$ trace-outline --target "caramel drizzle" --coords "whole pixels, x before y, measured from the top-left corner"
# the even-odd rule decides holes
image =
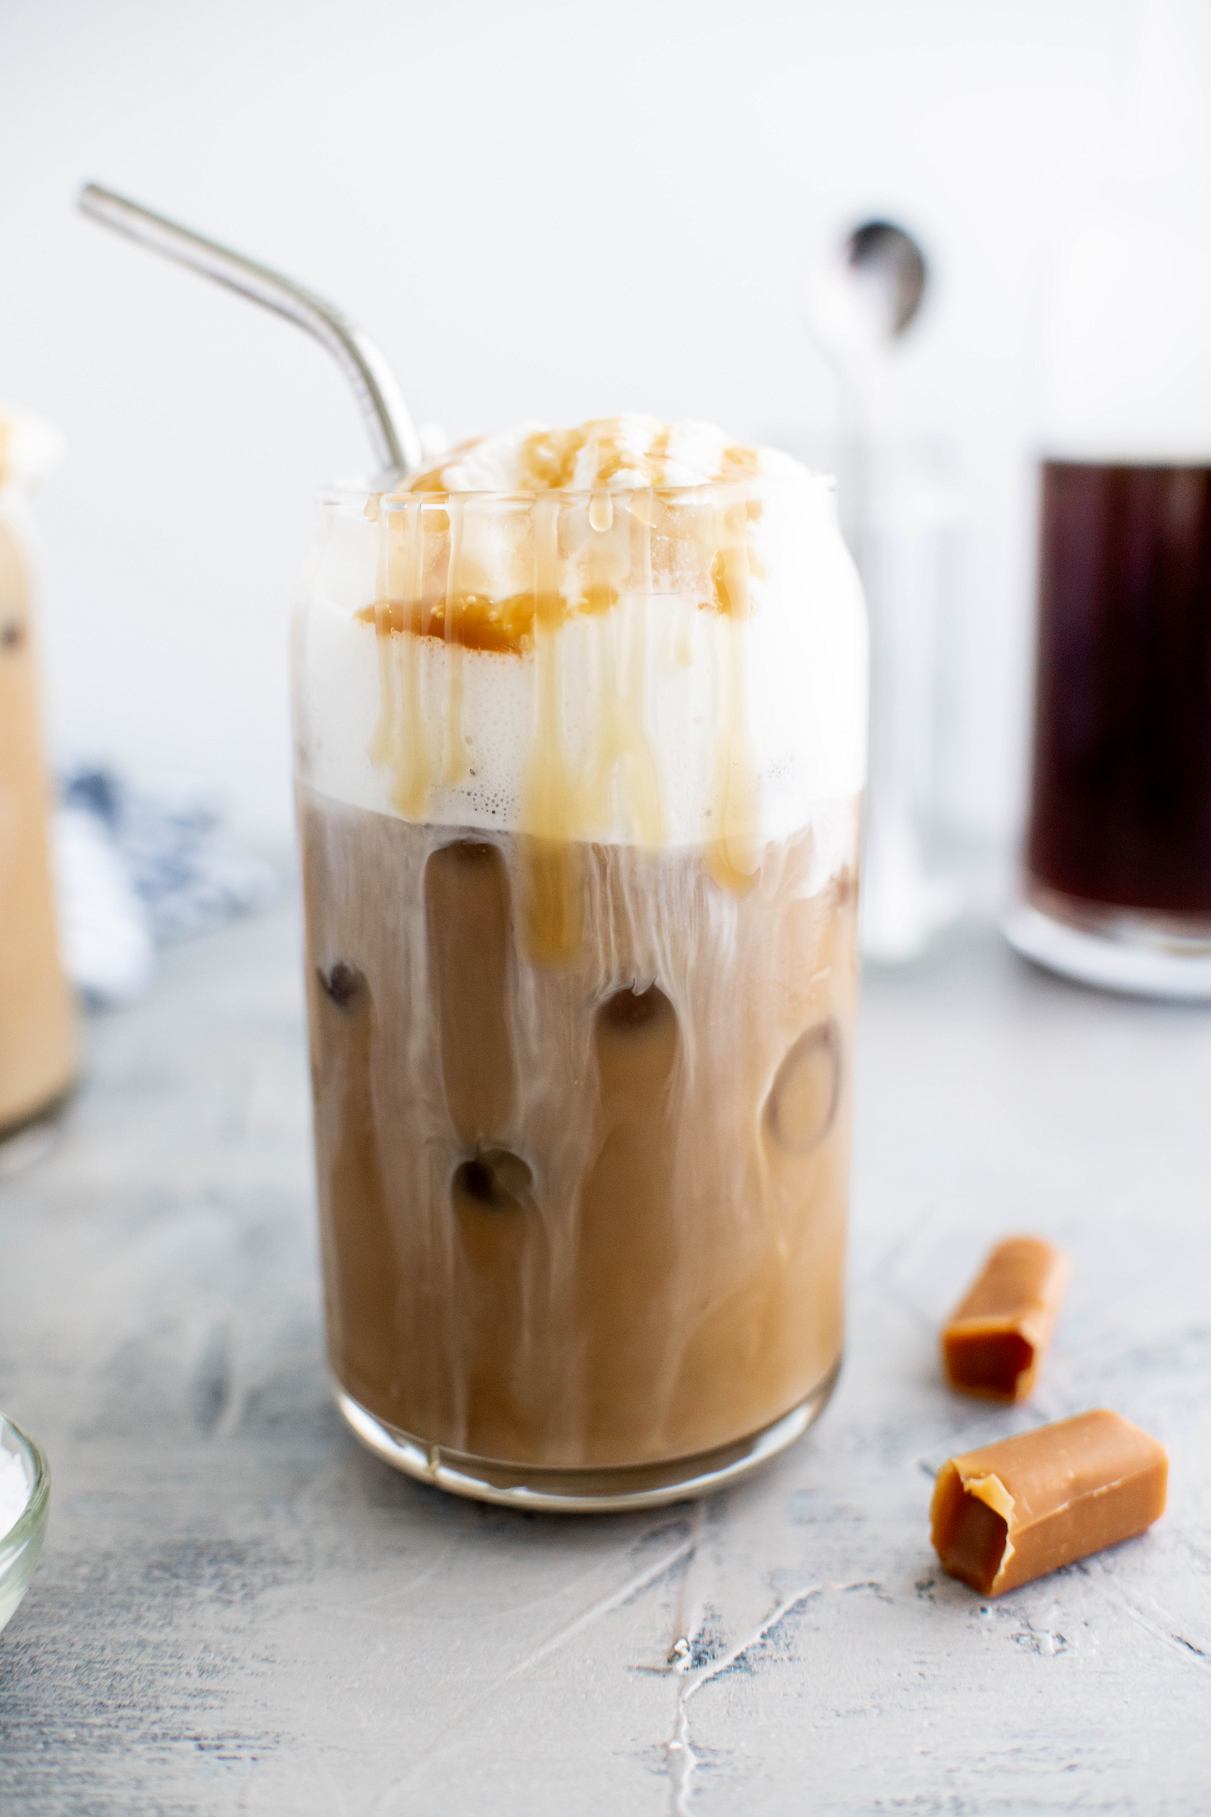
[[[649,531],[647,565],[663,591],[696,595],[698,610],[729,616],[747,611],[747,590],[727,578],[735,563],[727,547],[720,545],[719,514],[704,487],[702,501],[684,505],[682,489],[649,489],[614,494],[597,488],[584,504],[579,495],[543,491],[525,502],[530,509],[542,498],[556,502],[560,524],[581,518],[580,546],[565,554],[570,582],[566,592],[555,592],[556,607],[545,612],[547,623],[563,623],[575,616],[608,614],[617,606],[633,570],[628,565],[627,519],[644,521]],[[478,494],[421,493],[430,538],[417,589],[385,594],[380,583],[376,600],[356,613],[357,619],[397,633],[406,632],[481,651],[520,656],[533,648],[541,605],[531,577],[499,597],[484,590],[476,575],[460,575],[451,536],[461,539],[464,514]],[[371,500],[367,516],[397,518],[411,507],[409,495]],[[732,507],[727,519],[758,521],[761,503],[750,500]],[[689,667],[693,628],[686,626],[679,640],[678,664]],[[598,539],[603,536],[615,547],[615,560],[602,562]],[[759,577],[761,570],[750,549],[747,573]],[[732,539],[746,534],[743,522],[725,533]],[[625,500],[624,521],[620,523],[614,497]],[[681,572],[687,555],[694,556],[692,573]]]
[[[376,628],[380,709],[369,755],[390,774],[390,802],[407,820],[424,821],[435,787],[458,788],[472,771],[472,753],[464,723],[464,667],[467,648],[508,654],[534,665],[534,729],[525,775],[521,824],[530,844],[530,887],[522,914],[525,943],[535,961],[556,965],[574,958],[581,939],[583,843],[608,826],[623,825],[632,844],[659,846],[667,828],[658,769],[648,736],[652,630],[649,601],[657,590],[680,594],[672,655],[681,666],[693,664],[695,624],[705,613],[716,679],[716,764],[712,797],[715,830],[704,855],[710,875],[732,893],[749,888],[759,867],[758,794],[748,701],[747,629],[755,564],[748,533],[761,508],[755,500],[720,501],[711,487],[674,508],[656,487],[617,495],[599,487],[586,502],[551,488],[526,501],[525,535],[532,538],[530,584],[503,601],[487,601],[474,588],[466,537],[470,496],[421,490],[366,507],[378,530],[377,601],[356,615]],[[585,617],[593,662],[587,759],[574,773],[563,719],[565,627],[577,615]],[[671,559],[693,552],[699,584],[690,592],[674,578]],[[428,691],[441,675],[446,689],[441,712],[425,712]],[[436,672],[424,653],[445,644],[445,663]]]
[[[426,814],[435,772],[421,699],[421,638],[392,635],[392,608],[396,599],[405,597],[405,572],[411,557],[413,598],[422,597],[425,554],[424,502],[420,500],[408,513],[378,511],[379,549],[378,601],[373,610],[379,662],[380,713],[370,746],[371,760],[387,769],[391,777],[391,802],[407,820],[420,821]]]
[[[463,528],[464,508],[462,501],[451,499],[446,503],[449,516],[449,546],[446,593],[443,626],[448,674],[448,695],[445,719],[447,746],[443,780],[447,788],[457,788],[469,775],[471,764],[463,723],[464,642],[461,637],[463,602],[457,588],[457,575]]]
[[[568,766],[562,720],[562,637],[563,604],[559,587],[559,498],[548,494],[535,500],[534,551],[535,637],[534,641],[536,722],[522,808],[522,831],[531,836],[528,884],[524,908],[526,940],[530,955],[536,963],[557,964],[572,961],[579,950],[582,931],[583,891],[580,886],[583,853],[576,839],[576,786]]]
[[[715,630],[716,672],[719,687],[716,783],[712,793],[719,822],[706,854],[707,867],[718,883],[735,894],[750,889],[760,865],[756,768],[750,719],[747,634],[751,608],[752,567],[746,503],[724,506],[716,515],[717,554],[712,565],[712,578],[722,611]]]
[[[624,474],[634,488],[670,486],[669,455],[674,426],[655,424],[646,448],[627,438],[628,418],[595,419],[573,429],[547,428],[526,436],[517,449],[515,491],[526,494],[573,488],[579,464],[588,466],[591,475],[585,483],[592,489],[605,487]],[[449,489],[450,471],[485,440],[477,436],[442,454],[408,479],[403,492],[443,492]],[[760,451],[739,443],[726,446],[719,455],[717,478],[725,480],[755,475],[760,469]],[[581,455],[587,449],[591,458],[582,464]],[[635,419],[629,419],[633,437]]]

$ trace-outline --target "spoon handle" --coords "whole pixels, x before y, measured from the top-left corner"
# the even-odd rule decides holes
[[[230,288],[290,320],[319,340],[334,356],[352,386],[372,440],[376,458],[382,467],[404,475],[423,464],[420,442],[398,384],[377,346],[332,304],[289,278],[96,184],[85,184],[78,196],[80,211],[142,244]]]

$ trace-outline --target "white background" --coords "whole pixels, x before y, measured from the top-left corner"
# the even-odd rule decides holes
[[[1121,119],[1137,21],[1130,0],[618,0],[609,7],[552,0],[345,1],[9,0],[0,13],[0,394],[46,413],[66,431],[70,458],[42,495],[49,726],[54,751],[178,771],[220,786],[243,834],[280,848],[290,839],[285,629],[320,481],[365,466],[366,446],[354,406],[324,353],[288,325],[110,235],[72,212],[80,180],[98,179],[299,276],[335,298],[379,340],[397,367],[416,416],[458,433],[530,417],[562,422],[631,408],[716,419],[738,437],[811,450],[826,444],[836,405],[829,371],[806,337],[796,294],[808,255],[857,221],[885,212],[917,231],[931,259],[932,301],[901,358],[904,421],[951,448],[967,500],[953,635],[965,702],[953,791],[972,829],[1012,831],[1021,788],[1031,595],[1031,460],[1039,425],[1038,328],[1047,261],[1069,218],[1101,193]]]

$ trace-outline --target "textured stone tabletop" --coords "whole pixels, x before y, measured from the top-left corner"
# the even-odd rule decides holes
[[[915,973],[867,980],[861,1039],[848,1359],[835,1400],[809,1436],[755,1479],[706,1503],[616,1518],[549,1518],[463,1504],[404,1479],[357,1448],[330,1404],[322,1359],[297,924],[285,909],[173,951],[147,1004],[91,1023],[89,1078],[54,1155],[0,1185],[0,1405],[41,1438],[55,1472],[48,1546],[29,1595],[0,1641],[0,1809],[5,1815],[250,1812],[272,1817],[418,1817],[878,1812],[1193,1812],[1211,1809],[1211,1012],[1103,998],[1029,971],[986,930],[970,930]],[[1117,1408],[1170,1445],[1171,1511],[1149,1535],[990,1604],[939,1574],[927,1540],[928,1472],[947,1455],[1002,1431],[1102,1404]],[[994,1237],[1020,1228],[1050,1235],[1074,1255],[1075,1283],[1050,1366],[1029,1412],[996,1414],[946,1392],[935,1369],[936,1326]]]

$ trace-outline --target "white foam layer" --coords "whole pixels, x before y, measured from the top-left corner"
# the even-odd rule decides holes
[[[866,631],[858,578],[837,529],[832,486],[789,464],[795,476],[749,482],[761,498],[761,516],[751,536],[754,567],[751,616],[734,618],[655,578],[650,593],[627,591],[610,611],[570,616],[556,632],[560,741],[569,776],[597,779],[596,809],[582,817],[574,835],[614,844],[647,837],[636,825],[636,801],[654,786],[661,843],[696,846],[740,832],[765,843],[812,823],[816,804],[851,798],[864,786],[866,750]],[[300,777],[321,795],[402,818],[397,778],[370,755],[381,704],[380,643],[374,625],[356,616],[377,597],[380,531],[357,498],[328,507],[295,629],[296,722]],[[448,647],[439,638],[404,633],[385,641],[412,646],[420,715],[436,772],[421,818],[434,824],[512,831],[534,830],[526,815],[538,719],[538,657],[532,647],[516,654]],[[461,724],[471,772],[453,786],[439,775],[451,745],[451,687],[461,685]],[[608,775],[601,785],[603,728],[619,695],[631,703],[630,733],[619,749],[616,715]]]

